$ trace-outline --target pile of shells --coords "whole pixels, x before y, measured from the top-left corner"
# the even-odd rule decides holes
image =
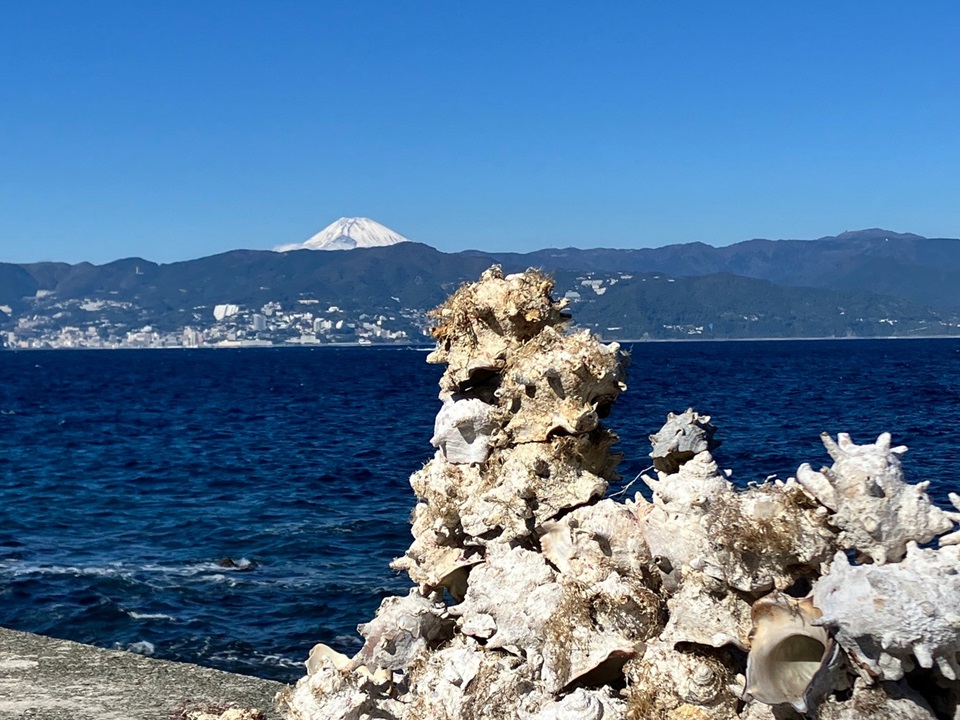
[[[823,436],[834,465],[817,472],[804,463],[793,478],[736,488],[710,454],[717,446],[710,418],[691,410],[671,416],[651,440],[656,477],[643,477],[652,497],[619,502],[604,496],[620,458],[610,450],[618,438],[601,423],[625,385],[626,358],[616,344],[603,345],[586,332],[566,333],[563,303],[552,300],[552,280],[536,271],[506,276],[495,266],[434,311],[436,349],[427,360],[446,364],[432,443],[437,454],[410,479],[419,500],[412,515],[413,544],[392,567],[407,572],[415,585],[407,596],[386,598],[373,620],[358,627],[364,647],[351,659],[321,644],[310,653],[306,676],[279,698],[290,720],[475,720],[762,719],[883,717],[960,719],[960,532],[960,497],[950,496],[958,512],[946,512],[929,501],[926,484],[907,485],[889,434],[868,445]]]

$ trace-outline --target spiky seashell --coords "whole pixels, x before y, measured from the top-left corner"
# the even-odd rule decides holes
[[[768,482],[739,493],[720,471],[709,452],[704,451],[685,463],[671,476],[660,472],[658,481],[644,475],[644,480],[653,491],[653,508],[644,516],[644,533],[653,558],[665,573],[693,570],[715,581],[713,589],[719,590],[726,586],[743,592],[754,593],[786,588],[809,569],[818,569],[835,550],[834,537],[818,508],[796,482]]]
[[[487,458],[490,450],[491,437],[497,428],[491,416],[494,408],[478,399],[469,399],[454,397],[444,402],[436,417],[434,434],[430,441],[432,445],[440,450],[448,462],[458,464],[483,463]]]
[[[690,407],[684,412],[680,414],[669,413],[667,421],[656,434],[648,436],[653,449],[650,454],[656,470],[669,474],[675,473],[681,465],[702,451],[711,451],[721,444],[713,438],[716,429],[710,422],[710,415],[701,415]]]
[[[751,605],[744,595],[727,587],[710,591],[705,587],[703,575],[689,569],[681,579],[678,589],[667,600],[669,620],[659,638],[661,642],[673,645],[680,643],[693,643],[718,648],[729,644],[744,650],[749,647],[749,635],[752,628]]]
[[[928,481],[912,486],[905,483],[899,457],[908,449],[904,446],[891,447],[890,433],[882,433],[874,444],[856,445],[847,433],[839,433],[836,443],[825,433],[821,437],[834,462],[833,466],[815,473],[806,462],[798,468],[797,479],[817,500],[832,511],[830,522],[840,530],[840,548],[858,550],[878,563],[897,562],[904,556],[908,542],[925,543],[952,528],[952,522],[943,510],[932,504],[926,492]]]
[[[821,622],[828,627],[864,677],[871,680],[899,680],[915,659],[921,668],[929,669],[935,665],[946,678],[956,680],[960,674],[957,658],[960,646],[960,546],[953,545],[936,549],[920,549],[914,542],[907,545],[906,557],[900,563],[883,565],[851,565],[843,553],[837,553],[828,573],[813,584],[813,602],[823,614]]]
[[[400,671],[408,667],[418,653],[424,648],[436,645],[450,637],[453,630],[453,620],[445,616],[445,609],[442,603],[435,603],[424,597],[414,589],[406,596],[392,596],[383,600],[375,618],[369,622],[358,626],[358,630],[365,639],[363,647],[351,662],[350,669],[363,665],[373,669],[381,668],[388,670]]]
[[[822,615],[809,598],[798,599],[776,592],[757,600],[752,607],[752,619],[753,625],[747,662],[745,696],[770,705],[790,704],[800,713],[806,713],[814,699],[810,693],[815,677],[827,666],[834,644],[824,628],[813,624]]]
[[[960,495],[953,493],[949,493],[948,497],[951,503],[957,512],[947,512],[946,514],[954,523],[960,523]],[[941,536],[938,540],[939,545],[943,546],[960,544],[960,528],[948,534]]]
[[[645,514],[643,522],[644,535],[652,556],[660,563],[674,569],[704,564],[700,558],[708,550],[709,542],[701,520],[715,503],[726,502],[734,492],[732,486],[719,469],[711,454],[705,451],[683,465],[677,473],[671,475],[661,474],[658,480],[643,474],[642,479],[653,492],[653,508],[644,508]]]
[[[738,696],[731,691],[735,678],[730,657],[723,651],[693,646],[678,648],[659,642],[654,642],[647,645],[642,657],[630,661],[625,668],[627,687],[625,694],[627,702],[627,719],[632,720],[687,718],[701,720],[731,720],[737,716]]]

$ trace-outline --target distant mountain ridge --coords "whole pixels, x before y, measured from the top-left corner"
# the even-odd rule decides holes
[[[960,308],[960,239],[932,238],[874,228],[811,240],[777,240],[755,239],[721,247],[698,243],[671,245],[659,248],[627,249],[547,249],[522,254],[500,253],[496,256],[513,271],[532,264],[550,269],[609,271],[663,272],[673,276],[698,276],[721,273],[766,280],[782,285],[840,290],[863,290],[908,298],[916,302],[937,307]]]
[[[228,303],[256,309],[269,302],[298,303],[309,297],[320,304],[341,306],[356,314],[409,312],[411,318],[438,304],[461,283],[474,279],[491,264],[501,264],[508,273],[536,266],[556,275],[558,296],[568,296],[575,322],[594,328],[607,337],[674,337],[685,334],[724,337],[908,334],[960,334],[960,241],[872,229],[806,241],[757,239],[718,248],[699,243],[630,250],[557,248],[526,253],[444,252],[409,240],[347,252],[282,252],[239,250],[163,266],[137,257],[96,266],[88,263],[0,264],[0,306],[11,307],[12,317],[0,311],[0,329],[10,330],[26,314],[44,311],[61,323],[80,325],[87,321],[65,305],[104,299],[136,308],[136,322],[171,329],[211,316],[213,305]]]

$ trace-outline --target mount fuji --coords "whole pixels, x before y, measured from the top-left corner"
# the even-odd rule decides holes
[[[369,218],[357,217],[353,218],[343,217],[328,226],[318,233],[301,243],[281,245],[274,248],[275,252],[285,252],[304,249],[315,250],[344,250],[388,246],[410,241],[406,237]]]

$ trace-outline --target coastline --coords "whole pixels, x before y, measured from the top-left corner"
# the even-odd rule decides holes
[[[186,701],[191,704],[219,703],[260,710],[268,720],[280,720],[273,697],[286,685],[278,682],[220,671],[192,664],[155,659],[123,651],[110,650],[0,627],[0,720],[12,720],[29,717],[35,720],[169,720],[177,706]]]
[[[374,343],[340,342],[338,343],[308,344],[284,343],[265,345],[208,345],[195,347],[175,346],[149,347],[45,347],[14,348],[0,347],[0,352],[84,351],[164,351],[259,350],[284,349],[362,348],[407,348],[413,350],[433,350],[434,343]],[[652,343],[679,343],[773,342],[864,341],[889,340],[893,341],[938,340],[960,339],[960,334],[858,336],[766,337],[719,338],[715,337],[653,338],[608,338],[593,331],[600,341],[604,343],[616,342],[620,344],[638,345]],[[590,328],[574,328],[580,330]]]

